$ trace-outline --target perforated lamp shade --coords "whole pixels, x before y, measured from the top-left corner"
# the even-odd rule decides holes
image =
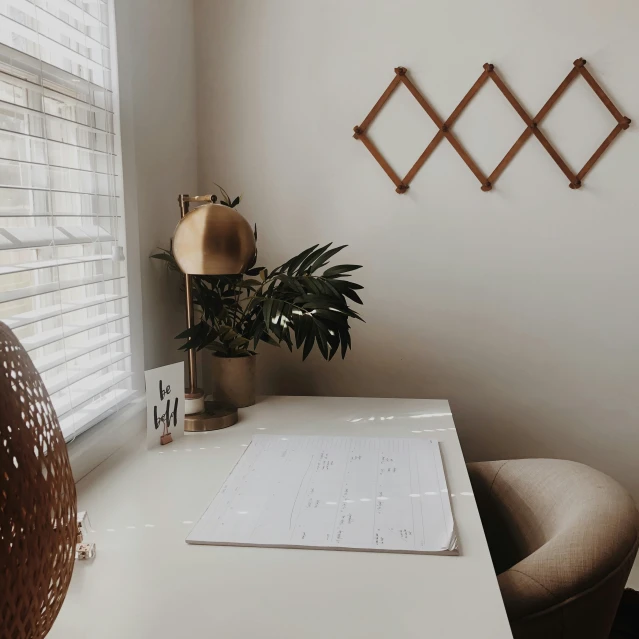
[[[173,240],[173,254],[178,265],[185,274],[194,275],[226,275],[242,273],[254,263],[256,248],[253,230],[247,221],[235,209],[219,204],[207,204],[193,209],[182,218],[177,226]]]

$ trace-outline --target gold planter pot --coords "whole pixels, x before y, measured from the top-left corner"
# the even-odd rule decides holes
[[[213,388],[213,394],[216,400],[240,408],[255,405],[256,373],[256,355],[250,355],[239,357],[221,357],[214,355],[211,357]]]

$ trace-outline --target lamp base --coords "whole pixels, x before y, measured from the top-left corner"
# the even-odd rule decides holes
[[[205,401],[205,411],[185,416],[184,428],[185,432],[205,432],[217,430],[229,427],[237,423],[238,419],[238,414],[237,409],[229,405],[214,401]]]
[[[185,389],[185,415],[189,415],[205,411],[205,393],[200,389],[196,389],[192,391]]]

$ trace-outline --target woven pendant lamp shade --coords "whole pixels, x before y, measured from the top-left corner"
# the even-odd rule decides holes
[[[77,531],[75,487],[65,444],[55,411],[44,385],[29,356],[7,326],[0,322],[0,639],[40,639],[48,633],[60,609],[68,588],[74,564]]]

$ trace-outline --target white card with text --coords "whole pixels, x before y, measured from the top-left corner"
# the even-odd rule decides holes
[[[145,372],[147,407],[147,447],[150,448],[155,446],[168,444],[176,438],[184,434],[185,397],[184,390],[184,362],[173,364],[150,370]]]

